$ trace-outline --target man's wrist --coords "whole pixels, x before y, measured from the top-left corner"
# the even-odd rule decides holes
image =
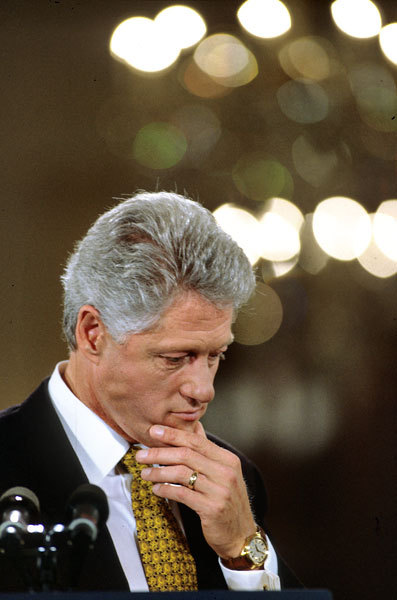
[[[258,525],[256,531],[253,535],[247,537],[238,556],[225,558],[221,557],[221,562],[226,568],[234,570],[264,570],[264,564],[269,552],[268,546],[265,533]]]

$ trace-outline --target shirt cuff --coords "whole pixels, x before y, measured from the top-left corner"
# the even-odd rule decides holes
[[[240,591],[278,590],[281,590],[280,580],[277,574],[278,570],[277,560],[277,556],[273,547],[268,537],[267,538],[269,549],[269,555],[265,563],[265,569],[256,569],[244,571],[232,570],[224,566],[220,558],[218,559],[221,569],[229,590]]]
[[[243,571],[231,570],[223,565],[219,558],[219,563],[229,590],[240,591],[278,590],[280,590],[280,579],[277,575],[265,569]]]

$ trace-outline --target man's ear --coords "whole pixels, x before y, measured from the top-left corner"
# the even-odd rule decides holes
[[[96,358],[100,355],[102,349],[105,341],[106,328],[101,319],[99,311],[93,305],[83,305],[79,311],[76,328],[76,335],[77,349],[85,355],[90,360],[96,362]]]

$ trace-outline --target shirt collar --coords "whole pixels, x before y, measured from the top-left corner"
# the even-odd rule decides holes
[[[61,375],[60,368],[64,367],[65,361],[57,364],[50,378],[48,388],[51,400],[64,428],[70,442],[81,463],[89,481],[98,485],[104,477],[113,473],[116,466],[129,448],[129,443],[75,396],[66,384]]]

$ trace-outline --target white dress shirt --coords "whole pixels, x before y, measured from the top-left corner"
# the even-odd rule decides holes
[[[58,363],[49,381],[49,395],[68,438],[80,462],[89,482],[102,488],[108,498],[109,514],[107,525],[131,591],[135,592],[149,591],[139,554],[136,536],[136,527],[130,496],[131,474],[118,472],[117,466],[129,447],[129,443],[111,428],[76,397],[64,382],[60,372],[66,363]],[[269,539],[269,553],[265,570],[237,571],[228,569],[219,562],[229,590],[250,590],[279,589],[279,579],[277,575],[277,557]],[[183,528],[177,504],[170,502],[172,509],[182,529]]]

